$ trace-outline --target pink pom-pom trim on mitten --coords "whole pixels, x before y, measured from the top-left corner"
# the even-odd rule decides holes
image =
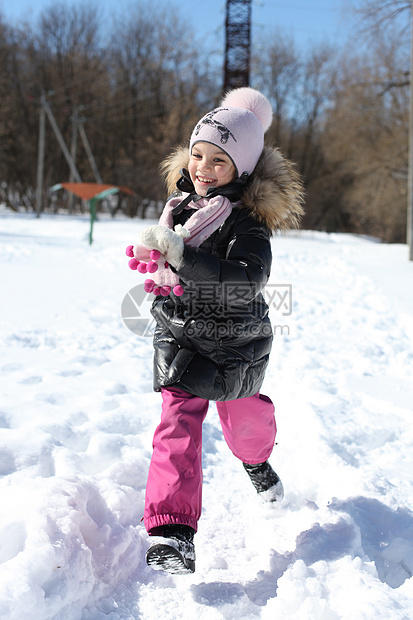
[[[137,269],[139,265],[139,261],[135,258],[132,258],[128,263],[130,269],[135,270]]]
[[[150,257],[152,261],[158,261],[161,256],[161,252],[158,250],[151,250],[150,253]]]
[[[182,286],[180,285],[175,285],[177,286],[173,287],[173,293],[177,296],[181,296],[183,294],[184,290]]]
[[[151,279],[147,279],[144,284],[144,288],[145,292],[149,293],[153,293],[156,295],[160,294],[164,296],[168,295],[171,291],[171,288],[168,286],[160,287],[155,285],[155,282]],[[177,296],[181,296],[184,291],[183,287],[181,285],[177,285],[172,288],[173,293]]]
[[[146,279],[144,283],[144,288],[145,292],[149,293],[153,292],[153,291],[155,287],[155,282],[151,279]]]
[[[161,260],[164,261],[161,265],[162,268],[168,269],[169,265],[164,259],[160,251],[154,249],[150,251],[143,247],[139,255],[142,259],[145,257],[146,260],[141,260],[135,257],[134,248],[136,246],[130,245],[126,247],[126,255],[132,258],[128,262],[130,269],[135,270],[142,274],[151,273],[155,273],[159,268],[157,261]],[[173,286],[156,284],[154,280],[148,278],[144,283],[144,290],[148,293],[152,293],[156,296],[161,295],[165,297],[169,295],[172,291],[174,295],[179,296],[183,295],[184,291],[183,287],[179,284]],[[147,262],[148,251],[150,260]]]
[[[156,262],[152,260],[147,265],[147,271],[150,273],[154,273],[158,270],[158,266]]]

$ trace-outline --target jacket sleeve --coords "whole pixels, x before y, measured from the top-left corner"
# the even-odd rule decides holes
[[[199,248],[185,246],[183,258],[184,262],[182,267],[176,273],[183,282],[190,287],[215,286],[223,301],[230,305],[238,305],[251,302],[261,291],[266,284],[270,274],[272,258],[270,239],[270,232],[266,227],[255,220],[247,213],[241,209],[230,234],[224,258],[211,254]]]

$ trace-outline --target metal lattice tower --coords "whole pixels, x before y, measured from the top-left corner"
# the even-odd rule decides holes
[[[249,86],[250,60],[251,32],[251,0],[227,0],[226,5],[226,41],[224,75],[224,92],[238,87]]]

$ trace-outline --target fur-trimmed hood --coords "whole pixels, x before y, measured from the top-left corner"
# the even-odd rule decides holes
[[[304,213],[303,205],[304,199],[304,192],[301,178],[294,166],[289,160],[285,159],[278,148],[265,146],[257,165],[242,192],[241,201],[243,207],[250,210],[251,214],[261,223],[265,224],[271,231],[298,228],[300,220]],[[188,164],[188,147],[178,147],[163,163],[161,168],[170,195],[176,190],[176,185],[181,176],[180,170],[187,168]]]

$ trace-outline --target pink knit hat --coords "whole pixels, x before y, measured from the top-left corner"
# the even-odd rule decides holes
[[[197,124],[191,136],[190,143],[190,155],[193,147],[197,142],[207,142],[217,146],[227,153],[234,163],[239,177],[245,172],[251,175],[262,152],[264,144],[264,134],[271,124],[272,120],[272,110],[271,105],[267,98],[257,90],[247,87],[243,87],[229,92],[223,99],[220,106],[206,114]]]

